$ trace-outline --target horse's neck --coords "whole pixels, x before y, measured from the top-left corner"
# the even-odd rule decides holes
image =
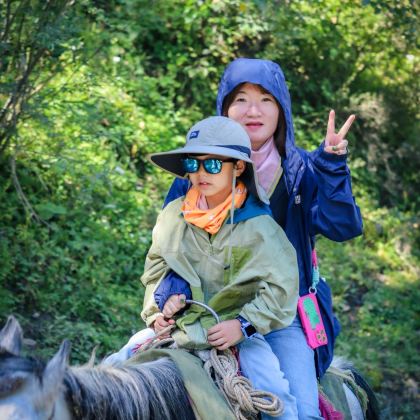
[[[69,409],[72,414],[72,418],[95,419],[135,418],[141,409],[127,394],[127,388],[123,385],[134,381],[133,372],[129,369],[120,369],[109,366],[100,365],[95,367],[73,367],[69,368],[65,376],[64,380],[66,399]],[[118,401],[118,404],[114,404],[113,401]],[[133,417],[133,411],[137,413]]]
[[[92,388],[91,381],[85,379],[90,377],[94,374],[93,369],[96,368],[86,367],[69,367],[65,375],[64,381],[65,393],[65,398],[64,400],[69,411],[71,413],[70,418],[76,419],[83,418],[88,419],[93,418],[92,405],[88,402],[93,399],[97,400],[98,396]]]
[[[194,417],[181,376],[172,361],[165,359],[141,364],[135,363],[117,367],[102,365],[92,368],[87,367],[69,368],[64,379],[66,391],[66,400],[74,418],[110,420],[136,418],[165,418],[190,419]]]

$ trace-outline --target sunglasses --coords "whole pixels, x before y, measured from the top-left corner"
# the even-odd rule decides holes
[[[223,163],[230,162],[236,162],[236,159],[229,159],[223,160],[215,158],[209,158],[201,160],[196,158],[191,157],[187,157],[182,159],[183,167],[186,173],[194,173],[198,172],[201,165],[202,164],[206,172],[210,174],[217,174],[221,172]]]

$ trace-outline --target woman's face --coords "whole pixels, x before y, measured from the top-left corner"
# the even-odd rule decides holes
[[[240,123],[246,130],[251,140],[253,150],[259,150],[266,141],[273,135],[277,128],[279,116],[279,109],[275,99],[270,93],[264,93],[258,85],[249,83],[245,83],[240,89],[234,98],[232,103],[229,108],[227,116]]]

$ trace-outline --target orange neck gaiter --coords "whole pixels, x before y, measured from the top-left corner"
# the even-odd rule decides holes
[[[214,234],[218,232],[226,218],[230,210],[232,198],[232,193],[227,197],[225,201],[214,208],[210,209],[200,209],[198,206],[200,195],[198,188],[192,187],[187,193],[182,206],[182,211],[186,221],[204,230],[210,234]],[[240,208],[243,204],[247,196],[247,189],[242,181],[238,181],[237,185],[235,189],[234,204],[234,208]]]

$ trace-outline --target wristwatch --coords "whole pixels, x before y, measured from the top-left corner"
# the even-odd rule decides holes
[[[248,339],[253,337],[257,332],[254,326],[247,320],[241,316],[237,316],[236,319],[240,322],[241,328],[242,334],[243,332],[244,337]]]

